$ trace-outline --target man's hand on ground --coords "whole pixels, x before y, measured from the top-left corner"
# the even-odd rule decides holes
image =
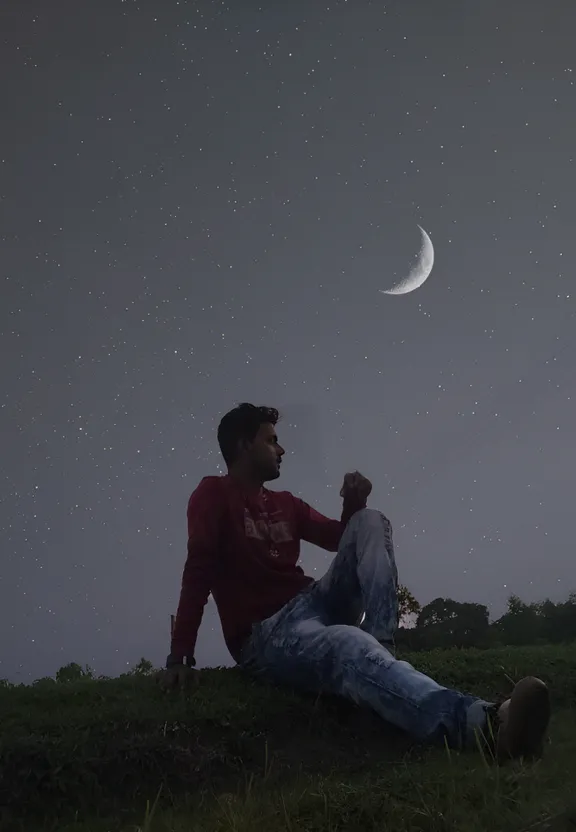
[[[199,680],[199,675],[198,671],[181,663],[180,665],[174,665],[164,670],[159,671],[155,679],[162,689],[166,691],[182,689],[188,689],[196,685]]]
[[[347,473],[344,477],[344,481],[340,493],[340,495],[345,502],[356,503],[360,504],[365,503],[372,490],[372,485],[370,481],[357,471],[351,473]]]

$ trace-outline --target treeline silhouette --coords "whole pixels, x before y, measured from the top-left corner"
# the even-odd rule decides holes
[[[437,598],[422,607],[406,587],[401,587],[399,592],[401,620],[410,617],[415,620],[414,626],[401,626],[397,632],[396,641],[397,647],[409,651],[423,651],[453,647],[484,649],[501,646],[522,646],[542,644],[559,644],[576,640],[576,592],[571,592],[566,601],[554,602],[550,600],[528,603],[513,595],[508,599],[506,612],[498,619],[490,621],[488,608],[482,604],[456,601],[450,598]]]
[[[453,648],[474,648],[485,649],[497,647],[560,644],[576,641],[576,592],[571,592],[566,601],[554,602],[550,600],[528,603],[513,595],[508,599],[506,612],[498,619],[490,621],[488,607],[482,604],[456,601],[450,598],[437,598],[423,607],[406,587],[399,586],[399,608],[401,621],[411,620],[415,626],[399,626],[395,639],[397,648],[405,652]],[[58,669],[54,677],[43,677],[33,682],[33,686],[48,686],[81,680],[104,679],[109,677],[96,674],[90,666],[72,662]],[[134,667],[118,678],[150,676],[157,672],[150,660],[142,657]],[[0,679],[0,688],[16,686],[7,681]]]
[[[40,687],[38,688],[50,687],[56,684],[64,684],[74,682],[81,680],[108,680],[112,678],[105,675],[97,675],[93,669],[88,665],[83,666],[75,662],[72,662],[59,668],[54,677],[41,677],[37,679],[32,683],[32,687]],[[128,671],[116,678],[123,679],[136,676],[136,677],[151,676],[158,672],[150,661],[143,657]],[[10,683],[8,680],[0,679],[0,688],[11,688],[18,687],[21,685]]]

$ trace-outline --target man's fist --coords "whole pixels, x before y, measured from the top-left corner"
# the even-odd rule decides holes
[[[198,683],[199,679],[198,671],[183,664],[177,664],[158,672],[156,676],[156,681],[163,690],[189,689]]]
[[[347,473],[344,477],[344,481],[340,493],[340,495],[345,502],[364,504],[371,492],[372,488],[371,482],[365,477],[357,471],[351,473]]]

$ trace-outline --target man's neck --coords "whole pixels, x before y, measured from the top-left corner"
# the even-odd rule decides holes
[[[232,481],[236,483],[244,492],[258,492],[264,485],[260,479],[255,477],[248,472],[232,469],[228,469],[228,475]]]

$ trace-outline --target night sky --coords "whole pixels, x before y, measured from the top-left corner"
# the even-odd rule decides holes
[[[279,488],[288,488],[331,517],[340,514],[339,488],[345,471],[358,469],[375,483],[370,505],[384,510],[394,525],[400,578],[423,604],[439,595],[487,603],[493,616],[501,614],[512,591],[527,600],[563,597],[576,586],[573,539],[576,405],[573,238],[576,184],[576,4],[567,0],[452,0],[217,2],[99,0],[95,2],[11,2],[0,11],[2,129],[0,136],[1,335],[0,677],[28,682],[73,660],[114,676],[146,656],[159,666],[169,650],[170,613],[175,613],[186,552],[186,504],[200,477],[224,470],[216,441],[217,420],[240,400],[279,407],[285,415],[277,430],[287,453]],[[434,270],[422,289],[397,298],[380,293],[408,272],[420,244],[419,223],[430,233],[437,254]],[[213,604],[209,601],[196,652],[200,665],[230,664]],[[322,575],[332,555],[305,545],[302,564],[311,575]]]

